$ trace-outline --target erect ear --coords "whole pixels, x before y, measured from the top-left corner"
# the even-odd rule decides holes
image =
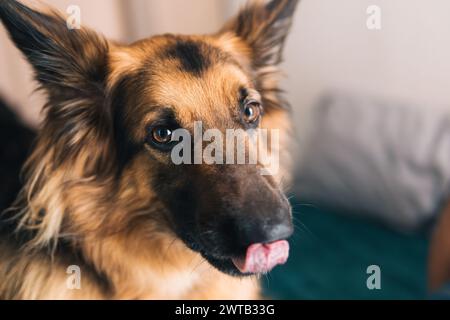
[[[102,168],[106,171],[105,163],[110,163],[109,143],[111,128],[111,117],[108,105],[105,101],[106,82],[108,75],[108,60],[109,50],[107,41],[92,31],[83,28],[70,30],[64,18],[54,11],[39,12],[29,8],[15,0],[0,0],[0,19],[8,31],[11,38],[33,66],[35,71],[36,79],[41,83],[41,87],[48,93],[49,99],[46,105],[46,117],[43,124],[46,129],[41,131],[38,143],[43,144],[36,147],[34,157],[40,161],[43,157],[42,150],[47,150],[50,146],[55,157],[54,162],[58,165],[69,159],[75,159],[80,156],[87,163],[82,167],[85,172],[100,172],[93,169]]]
[[[67,97],[71,93],[78,98],[84,94],[92,94],[92,90],[98,91],[100,85],[106,78],[108,45],[106,41],[95,33],[87,29],[69,30],[64,18],[50,9],[48,13],[39,12],[29,8],[15,0],[0,0],[0,19],[8,31],[11,38],[33,66],[36,74],[37,79],[50,94],[61,95],[62,93]]]
[[[244,41],[252,51],[252,64],[255,69],[276,65],[281,62],[283,46],[292,24],[292,18],[299,0],[272,0],[268,2],[264,0],[251,0],[248,5],[241,10],[239,14],[225,25],[221,32],[232,32]]]
[[[282,92],[278,86],[278,68],[276,67],[282,60],[282,54],[286,38],[292,25],[293,15],[300,0],[272,0],[268,2],[267,0],[250,0],[246,7],[241,10],[237,16],[230,20],[220,32],[219,35],[225,35],[225,41],[230,41],[229,35],[240,40],[237,46],[235,41],[230,46],[231,50],[236,54],[239,60],[243,61],[244,65],[251,68],[257,89],[261,94],[266,115],[273,110],[288,109],[290,104],[283,99]],[[246,58],[241,60],[241,56]]]

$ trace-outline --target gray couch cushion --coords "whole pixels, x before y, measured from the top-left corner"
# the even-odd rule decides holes
[[[431,219],[450,192],[450,109],[432,109],[425,107],[405,106],[342,94],[330,94],[323,98],[313,111],[311,129],[307,143],[302,146],[301,158],[296,177],[296,192],[301,201],[317,205],[324,205],[356,214],[376,217],[401,230],[415,230]]]

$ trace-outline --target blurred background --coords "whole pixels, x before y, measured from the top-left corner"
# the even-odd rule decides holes
[[[292,148],[296,156],[295,179],[292,187],[293,203],[298,231],[293,241],[293,255],[287,266],[280,268],[263,280],[269,295],[279,298],[303,299],[322,298],[362,298],[367,299],[390,298],[424,298],[426,294],[426,260],[429,235],[433,222],[450,194],[450,36],[450,2],[446,0],[340,0],[303,0],[297,13],[291,36],[288,40],[283,67],[286,75],[283,86],[293,107],[295,127],[299,148]],[[160,33],[213,33],[244,4],[246,0],[45,0],[65,13],[70,4],[81,8],[81,21],[110,38],[125,43]],[[26,123],[38,126],[43,99],[40,93],[35,93],[30,68],[7,38],[4,28],[0,28],[0,93],[14,106]],[[367,285],[367,268],[373,264],[381,267],[382,290],[368,290]],[[373,4],[380,9],[380,30],[372,30],[366,25],[371,15],[367,10]],[[23,1],[34,5],[40,1]]]

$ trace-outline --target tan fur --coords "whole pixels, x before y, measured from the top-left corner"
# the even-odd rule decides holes
[[[443,211],[433,233],[433,234],[430,246],[428,264],[428,287],[431,292],[441,289],[450,279],[450,236],[449,232],[450,228],[450,202]]]

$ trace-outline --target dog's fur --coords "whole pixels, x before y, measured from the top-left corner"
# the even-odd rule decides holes
[[[64,18],[50,10],[46,13],[33,10],[13,0],[1,0],[0,17],[12,39],[33,66],[39,83],[48,96],[48,103],[44,106],[45,118],[37,135],[35,145],[24,167],[24,184],[16,200],[0,219],[0,299],[206,299],[225,298],[250,299],[259,297],[259,286],[255,277],[233,277],[228,265],[217,262],[194,243],[182,228],[192,228],[189,218],[176,216],[176,212],[189,212],[191,203],[201,203],[205,212],[215,212],[227,198],[227,205],[242,204],[242,197],[253,197],[251,210],[266,206],[265,199],[272,198],[284,205],[281,186],[282,171],[277,177],[263,178],[255,175],[251,169],[219,169],[203,165],[190,168],[169,166],[167,155],[144,143],[147,124],[162,117],[169,118],[190,129],[193,121],[202,120],[205,126],[223,129],[237,127],[238,101],[248,95],[260,98],[264,109],[261,127],[282,129],[281,143],[287,145],[289,137],[289,109],[279,90],[277,65],[281,62],[282,49],[298,0],[252,1],[217,34],[204,36],[185,36],[167,35],[154,37],[126,46],[110,42],[89,29],[68,30]],[[79,265],[82,271],[82,289],[70,291],[66,285],[69,265]],[[282,154],[282,168],[287,168],[286,148]],[[206,221],[221,220],[213,216],[204,216]],[[250,194],[242,192],[253,188],[259,189]],[[21,164],[22,154],[16,160],[15,165]],[[258,184],[269,185],[266,192]],[[29,141],[22,148],[29,148]],[[217,238],[207,239],[213,243]],[[204,257],[217,268],[212,267]]]
[[[450,236],[449,232],[450,228],[450,202],[448,202],[436,224],[430,244],[428,264],[428,285],[429,291],[433,293],[442,289],[450,282]]]

